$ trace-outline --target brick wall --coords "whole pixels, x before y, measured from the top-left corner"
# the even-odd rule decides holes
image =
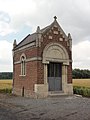
[[[30,58],[38,56],[37,55],[37,48],[35,47],[31,48],[29,48],[19,51],[15,52],[14,55],[14,62],[20,61],[20,56],[24,53],[25,54],[27,59]]]
[[[39,84],[43,84],[44,82],[44,66],[42,62],[43,61],[38,61],[37,64],[37,73],[38,77],[37,75],[38,79],[37,77],[37,83]]]
[[[28,90],[28,89],[32,91],[34,90],[34,84],[37,83],[37,61],[32,61],[34,62],[27,62],[26,65],[26,75],[24,76],[21,75],[21,64],[17,64],[15,65],[14,78],[14,87],[22,89],[23,87]]]
[[[68,81],[66,82],[71,83],[72,83],[72,63],[70,61],[70,64],[67,68],[67,76],[68,74],[67,78],[68,76]]]

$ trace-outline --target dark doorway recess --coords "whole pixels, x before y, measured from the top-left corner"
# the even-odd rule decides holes
[[[62,65],[63,64],[59,63],[50,62],[50,64],[48,64],[48,79],[49,87],[49,91],[58,91],[62,90],[62,78],[61,80],[62,76]]]

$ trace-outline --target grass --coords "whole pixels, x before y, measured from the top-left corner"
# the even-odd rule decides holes
[[[74,92],[78,94],[80,93],[80,95],[82,91],[83,95],[87,95],[86,94],[90,96],[90,79],[73,79],[73,82]],[[11,93],[12,87],[12,82],[14,81],[10,80],[0,80],[0,91],[3,92],[7,93]],[[83,89],[83,87],[84,87],[84,88]]]
[[[90,97],[90,79],[73,79],[73,90],[74,94],[78,94],[86,97]]]
[[[90,79],[73,79],[73,86],[87,87],[90,87]],[[14,81],[10,80],[5,79],[7,80],[0,80],[0,89],[11,88],[12,88],[12,82]]]
[[[10,80],[6,80],[8,79],[4,80],[0,80],[0,89],[11,89],[12,87],[12,82],[14,81]]]
[[[89,87],[90,89],[90,79],[73,79],[73,86],[85,87]]]

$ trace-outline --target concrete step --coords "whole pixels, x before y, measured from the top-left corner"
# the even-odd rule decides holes
[[[50,93],[49,91],[48,97],[58,97],[65,96],[69,96],[67,94],[62,91],[51,91]]]

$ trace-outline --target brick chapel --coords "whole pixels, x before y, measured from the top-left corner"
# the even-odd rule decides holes
[[[54,93],[65,94],[73,94],[72,79],[72,39],[70,34],[69,32],[67,36],[57,21],[57,17],[55,15],[54,20],[50,25],[49,25],[42,29],[38,26],[36,32],[27,36],[18,44],[17,45],[16,40],[14,40],[13,49],[13,93],[17,95],[36,98],[41,97],[46,97],[49,95],[56,94]]]

